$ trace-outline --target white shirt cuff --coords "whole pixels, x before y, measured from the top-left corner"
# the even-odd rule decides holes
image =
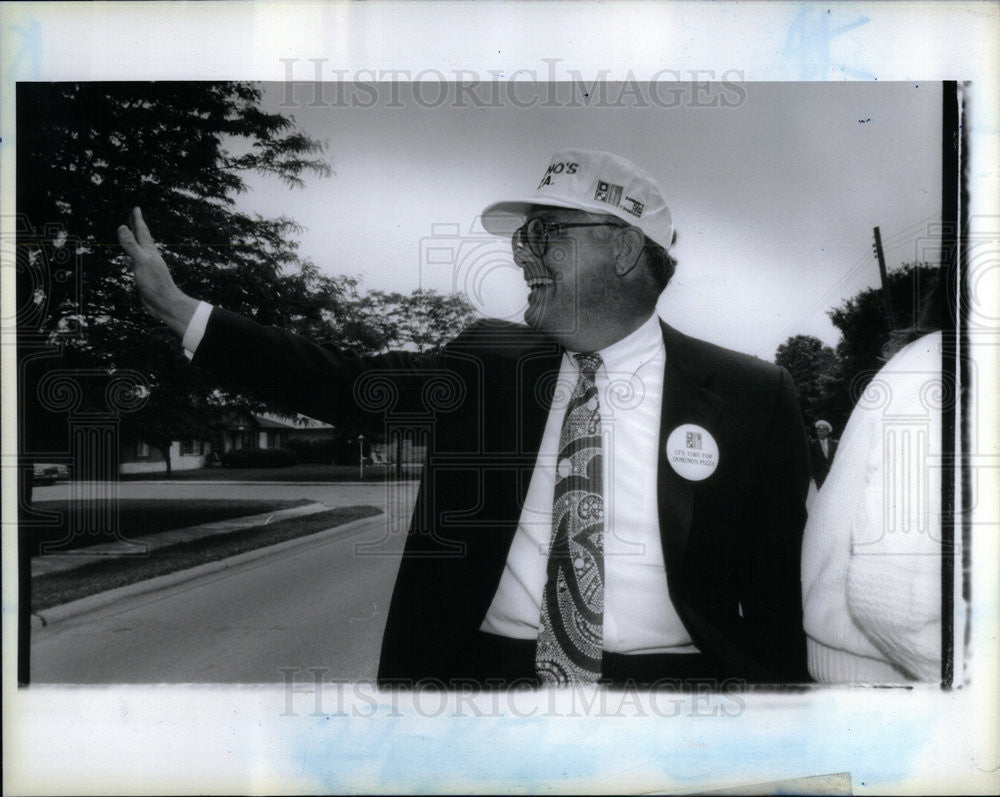
[[[209,317],[214,306],[201,300],[185,331],[182,341],[184,353],[188,360],[192,359],[205,333]]]

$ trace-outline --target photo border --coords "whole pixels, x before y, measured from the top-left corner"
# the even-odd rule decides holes
[[[800,777],[838,773],[848,769],[830,766],[833,756],[817,756],[809,761],[820,769],[803,769],[808,758],[800,748],[762,767],[761,760],[776,749],[758,741],[741,751],[732,745],[737,736],[763,732],[769,744],[789,743],[802,731],[791,719],[811,717],[810,730],[824,739],[831,729],[850,728],[855,735],[842,743],[845,763],[867,762],[866,745],[887,744],[915,765],[909,772],[888,761],[877,781],[854,782],[855,790],[879,792],[898,790],[942,792],[961,783],[967,791],[989,791],[997,779],[987,771],[995,766],[996,732],[982,706],[995,703],[995,692],[979,690],[982,683],[995,683],[996,651],[975,621],[976,611],[995,605],[996,581],[994,577],[996,519],[980,505],[970,514],[974,476],[970,471],[955,499],[960,500],[964,558],[971,554],[973,527],[981,528],[968,596],[973,606],[971,678],[962,688],[938,694],[916,687],[906,692],[934,720],[917,726],[925,735],[919,738],[896,722],[897,739],[885,739],[880,726],[860,731],[845,723],[840,701],[857,705],[860,723],[880,716],[907,718],[895,699],[899,690],[830,689],[819,696],[814,692],[782,694],[776,707],[770,695],[747,694],[745,715],[733,719],[726,734],[696,720],[671,726],[672,745],[652,746],[639,743],[641,734],[658,734],[649,717],[634,716],[635,726],[624,731],[605,721],[588,723],[616,749],[634,746],[624,761],[609,758],[605,752],[590,750],[603,769],[567,784],[556,772],[552,744],[569,758],[574,745],[589,744],[563,720],[541,721],[535,716],[492,719],[471,730],[468,724],[406,714],[406,708],[377,730],[351,721],[352,730],[332,733],[321,718],[307,719],[293,728],[271,724],[262,737],[282,748],[280,755],[263,747],[255,735],[264,715],[284,699],[280,688],[179,687],[175,689],[129,687],[98,689],[48,687],[21,691],[11,688],[11,645],[4,645],[4,779],[17,793],[174,791],[180,788],[204,791],[409,791],[450,790],[515,791],[545,788],[610,791],[615,788],[685,792],[736,784],[736,772],[746,772],[745,784],[776,780],[766,772],[792,774],[788,766],[798,767]],[[100,27],[106,23],[122,39],[126,62],[148,77],[187,72],[192,68],[180,41],[194,45],[197,67],[215,78],[233,70],[259,77],[274,75],[268,59],[285,50],[296,29],[319,18],[319,30],[335,38],[339,24],[351,28],[351,17],[364,19],[363,27],[389,38],[410,36],[405,21],[391,24],[382,14],[385,4],[333,8],[279,9],[283,18],[263,43],[258,37],[258,26],[245,20],[276,22],[277,8],[246,9],[219,3],[213,8],[170,8],[182,17],[182,33],[170,48],[157,43],[150,55],[128,41],[143,42],[150,20],[160,19],[172,4],[164,3],[145,11],[128,4],[44,7],[25,4],[22,11],[4,4],[4,39],[18,41],[17,27],[50,46],[38,55],[38,72],[28,79],[101,79],[122,68],[109,55],[118,55],[117,47],[101,52],[109,34]],[[989,159],[996,153],[996,75],[983,70],[976,58],[976,28],[991,12],[958,3],[954,11],[929,2],[918,21],[911,19],[900,38],[903,43],[921,35],[934,42],[951,33],[954,42],[969,42],[968,53],[958,48],[921,79],[971,79],[972,113],[968,126],[971,190],[961,209],[964,236],[977,219],[996,218],[996,172]],[[822,78],[866,78],[877,65],[878,79],[890,79],[905,68],[928,71],[925,60],[900,58],[878,34],[869,36],[862,24],[855,33],[863,60],[839,62],[827,38],[825,73],[820,52],[804,66],[787,56],[773,61],[752,49],[737,48],[736,54],[748,59],[747,78],[755,79],[757,72],[770,79],[804,74]],[[771,41],[771,27],[783,11],[727,5],[721,10],[693,4],[670,6],[690,27],[702,26],[702,35],[716,37],[720,46],[738,34],[738,22],[752,20],[757,41]],[[514,783],[491,775],[487,741],[516,755],[527,756],[526,743],[543,748],[545,756],[528,757],[525,776]],[[108,745],[88,757],[59,759],[54,768],[51,744],[57,732],[68,732],[80,753],[96,730],[95,721],[108,723],[101,731]],[[214,58],[209,57],[213,29],[235,27],[238,40],[254,42],[249,62],[236,68],[228,42]],[[969,392],[989,388],[995,378],[995,362],[983,371],[983,385],[970,385],[969,358],[959,360],[964,410],[991,394]],[[221,745],[204,735],[197,744],[179,744],[164,735],[192,732],[191,719],[208,713],[215,717],[209,733],[227,741]],[[852,4],[848,7],[876,27],[899,21],[898,11],[875,4]],[[657,756],[676,755],[676,748],[687,750],[692,763],[677,766],[680,777],[655,779]],[[364,760],[384,778],[368,777],[359,768],[341,780],[335,767],[314,761],[325,756],[355,762]],[[541,38],[512,56],[511,64],[537,64],[553,40]],[[996,347],[995,330],[985,329],[960,338],[960,351]],[[517,4],[505,4],[476,13],[492,21],[537,13]],[[4,206],[12,195],[12,154],[9,146],[0,150]],[[3,434],[4,497],[9,499],[13,475],[10,434]],[[399,69],[402,60],[386,42],[365,55]],[[469,8],[427,10],[430,16],[457,26]],[[4,542],[4,605],[10,606],[10,547]],[[727,751],[728,757],[698,759],[691,742]],[[14,52],[20,67],[30,69],[35,51],[4,47],[3,52]],[[995,440],[995,422],[986,428],[963,430],[973,439]],[[639,18],[631,13],[651,13],[646,4],[628,4],[623,16],[625,26]],[[3,131],[11,130],[11,91],[3,91]],[[315,33],[301,45],[304,51],[326,52],[321,34]],[[544,11],[571,29],[563,18],[570,4],[549,4]],[[290,772],[290,749],[302,753],[302,772]],[[4,268],[4,316],[10,311],[9,268]],[[968,466],[988,473],[997,466],[983,456]],[[12,417],[12,391],[4,390],[4,421]],[[10,529],[11,500],[4,500],[4,525]],[[9,358],[5,357],[3,379],[12,385]],[[10,612],[4,611],[4,639],[9,639]],[[592,20],[586,4],[579,5],[581,21]],[[587,56],[581,52],[572,60],[586,70]],[[480,63],[477,50],[462,63]],[[65,49],[52,58],[51,43]],[[766,719],[757,726],[747,720],[749,716]],[[221,23],[199,30],[209,19]],[[698,56],[684,49],[684,60]],[[419,47],[404,51],[412,59]],[[426,767],[427,760],[436,762],[432,772]],[[728,24],[723,20],[722,11],[732,16]],[[959,250],[968,253],[968,238]],[[995,319],[988,307],[983,317]],[[971,265],[960,261],[963,272]],[[995,477],[985,482],[995,487]]]

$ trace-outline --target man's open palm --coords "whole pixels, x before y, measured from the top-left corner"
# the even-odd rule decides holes
[[[131,213],[131,229],[126,225],[121,225],[118,229],[119,242],[131,259],[137,287],[145,309],[156,318],[166,323],[178,334],[183,334],[198,303],[181,292],[174,282],[169,270],[161,255],[143,218],[140,210],[137,206]]]

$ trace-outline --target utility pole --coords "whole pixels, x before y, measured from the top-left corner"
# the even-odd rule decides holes
[[[880,231],[880,227],[874,226],[874,243],[873,247],[878,261],[880,276],[882,299],[886,316],[890,329],[894,329],[897,326],[890,293]]]

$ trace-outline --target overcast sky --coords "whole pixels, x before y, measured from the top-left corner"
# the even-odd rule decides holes
[[[479,212],[492,201],[530,195],[555,150],[570,147],[610,150],[637,163],[660,181],[680,236],[674,252],[681,265],[659,304],[660,316],[684,332],[771,360],[778,345],[793,334],[811,334],[834,346],[839,336],[825,312],[864,288],[878,285],[878,271],[872,248],[872,227],[880,225],[889,269],[916,258],[937,260],[934,226],[940,219],[941,151],[941,85],[934,83],[821,83],[715,84],[679,94],[677,86],[589,86],[591,97],[583,98],[581,85],[537,86],[505,82],[499,94],[484,86],[459,97],[455,89],[431,82],[415,97],[408,86],[327,84],[317,98],[314,85],[268,84],[264,99],[269,109],[291,114],[309,135],[328,141],[334,177],[308,179],[304,190],[290,190],[273,179],[255,177],[242,205],[268,216],[287,215],[304,226],[300,251],[328,274],[363,274],[365,287],[409,291],[419,286],[465,293],[483,315],[519,320],[528,293],[510,258],[509,242],[488,238],[478,225]]]

